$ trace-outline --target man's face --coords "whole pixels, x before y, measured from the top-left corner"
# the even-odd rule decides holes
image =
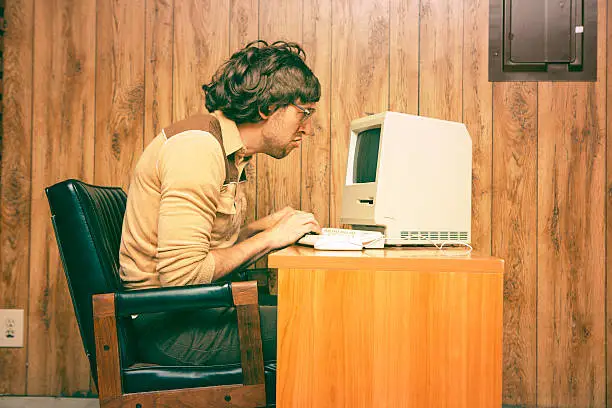
[[[296,103],[295,105],[291,104],[285,107],[277,109],[267,119],[263,129],[264,153],[278,159],[284,158],[293,150],[299,146],[304,136],[311,136],[313,133],[312,115],[308,115],[302,108],[314,113],[315,103],[302,104]]]

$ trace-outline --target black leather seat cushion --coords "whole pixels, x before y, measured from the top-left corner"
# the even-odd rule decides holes
[[[123,392],[128,393],[133,393],[209,386],[239,384],[243,381],[242,372],[240,364],[220,366],[137,366],[123,370]],[[276,361],[271,361],[264,364],[267,400],[269,404],[273,404],[275,400],[276,388]]]

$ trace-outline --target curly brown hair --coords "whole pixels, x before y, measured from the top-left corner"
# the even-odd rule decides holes
[[[205,104],[209,112],[220,110],[224,115],[238,124],[245,123],[256,123],[262,120],[260,112],[268,116],[277,109],[293,103],[308,103],[317,102],[320,97],[320,82],[304,61],[306,52],[296,43],[280,41],[269,44],[262,40],[256,40],[232,55],[216,72],[211,82],[202,86],[206,95]]]

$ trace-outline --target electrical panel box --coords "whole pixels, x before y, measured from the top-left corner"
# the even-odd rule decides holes
[[[555,80],[576,81],[596,81],[597,45],[597,0],[490,0],[489,74],[489,81],[551,81]]]

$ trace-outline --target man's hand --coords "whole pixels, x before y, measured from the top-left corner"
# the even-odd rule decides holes
[[[263,218],[262,219],[267,226],[264,230],[273,226],[285,217],[290,214],[294,213],[299,211],[287,205],[286,207]]]
[[[294,243],[305,234],[310,232],[321,233],[321,228],[313,214],[293,209],[287,207],[282,210],[286,213],[272,226],[261,234],[266,234],[272,248],[274,249],[281,248]]]

